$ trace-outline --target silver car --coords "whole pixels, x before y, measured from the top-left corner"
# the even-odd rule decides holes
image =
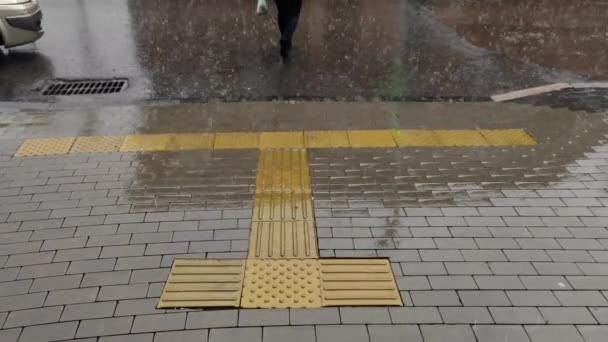
[[[44,32],[41,25],[42,17],[42,13],[37,0],[0,0],[0,45],[9,48],[34,42],[40,38]]]

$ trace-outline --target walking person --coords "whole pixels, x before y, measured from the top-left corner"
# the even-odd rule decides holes
[[[281,36],[280,37],[280,54],[284,61],[288,58],[292,45],[292,39],[297,27],[302,5],[302,0],[275,0],[278,11],[278,24]]]

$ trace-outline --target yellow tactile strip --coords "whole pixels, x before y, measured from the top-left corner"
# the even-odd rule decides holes
[[[26,139],[15,156],[33,156],[74,153],[122,152],[175,151],[213,149],[272,149],[295,148],[351,148],[374,147],[474,147],[534,145],[538,142],[523,129],[496,129],[494,130],[354,130],[332,131],[257,132],[195,133],[173,134],[146,134],[126,135],[122,137],[105,136],[91,137],[67,137],[36,139]]]
[[[320,259],[320,266],[323,306],[376,306],[380,305],[393,306],[399,306],[403,305],[389,261],[384,259]]]
[[[292,221],[262,222],[256,221],[252,222],[248,258],[253,259],[305,258],[314,258],[318,257],[317,241],[315,231],[314,221]]]
[[[310,182],[306,150],[296,147],[284,149],[262,149],[258,165],[257,183],[247,260],[175,260],[168,280],[158,305],[159,308],[237,307],[250,308],[315,308],[329,306],[403,305],[389,261],[385,259],[319,259]],[[283,135],[280,139],[295,141],[293,137]],[[312,138],[320,141],[328,137],[317,136]]]
[[[157,307],[162,308],[207,307],[239,307],[245,267],[245,260],[217,260],[175,259],[163,292]]]
[[[245,308],[317,308],[322,306],[321,300],[320,271],[318,260],[312,259],[276,259],[274,260],[247,260],[246,271],[241,306]]]

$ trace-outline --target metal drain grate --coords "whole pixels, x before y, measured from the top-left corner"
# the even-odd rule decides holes
[[[42,95],[49,96],[59,96],[82,95],[109,94],[119,93],[125,89],[128,83],[127,79],[89,79],[85,80],[51,80],[42,90]]]

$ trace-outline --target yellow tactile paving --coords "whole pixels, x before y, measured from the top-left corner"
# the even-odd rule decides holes
[[[239,307],[241,298],[241,292],[243,284],[245,264],[245,260],[209,260],[175,259],[174,263],[157,307],[160,309],[165,308],[224,307]]]
[[[350,147],[350,143],[348,137],[347,131],[310,131],[310,132],[304,132],[305,144],[307,148],[343,148]]]
[[[304,148],[304,134],[300,130],[295,132],[262,132],[260,135],[260,143],[259,147],[262,149],[283,148]]]
[[[267,222],[254,221],[252,224],[249,245],[249,251],[248,258],[253,259],[303,258],[318,258],[316,231],[313,220],[308,221],[289,221]]]
[[[439,140],[435,132],[430,130],[396,130],[392,132],[394,138],[396,142],[398,147],[431,147],[440,146]]]
[[[124,136],[93,136],[89,137],[78,137],[71,148],[70,153],[94,153],[113,152],[117,152],[121,146],[125,138]]]
[[[155,134],[153,135],[130,135],[126,137],[119,151],[122,152],[132,152],[163,151],[167,151],[167,147],[172,138],[172,134]]]
[[[389,261],[384,259],[320,259],[322,299],[323,306],[377,306],[381,305],[392,306],[403,306],[402,302]]]
[[[272,150],[262,150],[259,157],[256,181],[256,194],[283,193],[311,193],[310,177],[308,171],[308,165],[305,149],[274,149]]]
[[[241,305],[245,308],[317,308],[322,306],[321,299],[319,265],[318,260],[310,259],[277,259],[275,260],[247,260],[246,272]]]
[[[67,154],[75,141],[75,137],[60,137],[58,138],[50,138],[28,139],[21,145],[15,155],[17,157],[40,156],[48,155]]]
[[[525,130],[519,129],[504,129],[502,130],[481,130],[480,132],[489,143],[494,146],[505,146],[528,145],[535,145],[536,143],[533,137],[528,134]]]
[[[388,130],[362,130],[358,131],[347,131],[348,136],[351,147],[356,148],[361,148],[368,147],[372,148],[377,147],[395,147],[396,143],[392,135],[392,132]]]
[[[481,134],[479,130],[437,130],[439,131],[434,131],[439,141],[439,146],[452,146],[456,147],[461,146],[489,146],[490,144]]]
[[[409,147],[455,147],[459,146],[472,147],[503,146],[534,145],[538,143],[524,129],[499,129],[495,130],[365,130],[290,132],[269,132],[168,134],[139,134],[126,136],[117,151],[124,152],[174,151],[218,149],[259,149],[318,148],[348,148]],[[39,139],[29,139],[24,142],[15,156],[35,156],[84,152],[109,152],[116,151],[115,146],[122,137],[100,136],[98,137],[74,137]],[[72,147],[75,139],[77,143]]]
[[[253,220],[262,221],[285,221],[308,220],[314,220],[311,194],[275,193],[263,195],[256,195],[254,201]]]
[[[217,133],[216,136],[214,148],[217,149],[256,149],[259,147],[260,133]]]

